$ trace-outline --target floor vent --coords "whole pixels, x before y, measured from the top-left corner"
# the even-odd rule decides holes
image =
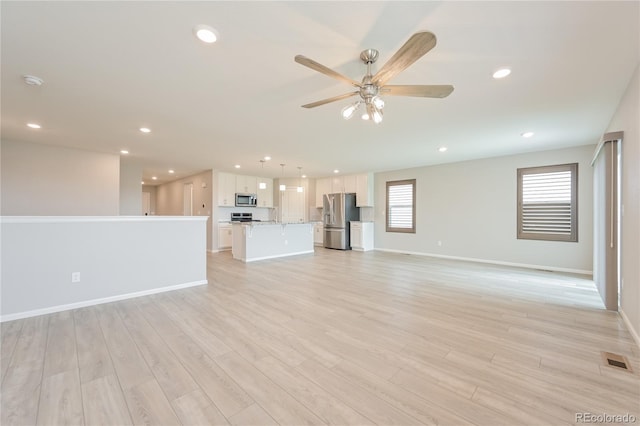
[[[603,360],[605,361],[606,365],[628,371],[632,371],[631,367],[628,361],[625,357],[621,355],[608,352],[602,352]]]

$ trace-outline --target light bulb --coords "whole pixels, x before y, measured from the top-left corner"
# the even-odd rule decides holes
[[[281,191],[285,191],[286,189],[286,185],[281,184],[280,186],[279,184],[279,190]]]
[[[355,112],[358,108],[360,104],[360,101],[357,102],[342,109],[342,115],[345,120],[352,118]]]
[[[385,103],[383,99],[378,96],[375,96],[372,100],[375,107],[379,109],[385,108],[384,107]]]
[[[363,113],[362,118],[361,116],[362,120],[369,120],[369,116],[368,113],[364,112],[366,113]]]
[[[374,106],[373,110],[372,120],[373,118],[374,123],[379,124],[381,121],[382,123],[382,111],[381,111]]]

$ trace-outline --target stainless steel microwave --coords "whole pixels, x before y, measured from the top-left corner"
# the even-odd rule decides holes
[[[235,193],[235,206],[242,207],[256,207],[257,203],[257,198],[256,194],[242,193]]]

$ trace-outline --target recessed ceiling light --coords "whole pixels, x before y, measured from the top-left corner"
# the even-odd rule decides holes
[[[212,27],[205,25],[197,25],[193,30],[197,38],[202,41],[206,43],[212,43],[216,42],[218,37],[216,31]]]
[[[241,167],[239,164],[234,165],[235,168],[238,169]]]
[[[142,127],[138,130],[140,130],[140,132],[146,133],[150,133],[151,131],[150,129],[145,127]]]
[[[264,160],[267,161],[271,160],[271,157],[270,156],[266,156],[265,155]]]
[[[172,169],[171,169],[169,170],[168,171],[169,174],[173,174],[176,172]]]
[[[441,152],[446,152],[448,148],[443,146],[439,148],[438,151]]]
[[[528,131],[529,132],[525,132],[520,135],[525,138],[529,138],[533,136],[534,134],[534,132]]]
[[[333,173],[337,173],[335,174],[339,173],[339,170],[335,169],[334,171],[333,169]]]
[[[146,183],[143,181],[141,181],[141,184],[143,185]]]
[[[508,68],[501,68],[494,72],[493,77],[495,79],[500,79],[508,76],[509,74],[510,76],[511,70]]]
[[[130,153],[129,152],[128,150],[127,150],[121,150],[120,153],[125,155]]]
[[[23,75],[24,82],[29,85],[36,86],[40,86],[43,84],[43,80],[40,78],[36,76],[30,75]]]
[[[29,128],[36,129],[40,129],[41,127],[41,125],[34,123],[27,123],[27,125]]]
[[[152,176],[152,180],[157,180],[157,177],[156,176]]]
[[[307,176],[303,174],[301,177],[304,178],[308,177]]]

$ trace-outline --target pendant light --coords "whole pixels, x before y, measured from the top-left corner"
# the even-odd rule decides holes
[[[281,183],[279,186],[279,190],[281,191],[285,191],[286,189],[286,185]],[[283,163],[280,164],[282,171],[282,175],[281,179],[284,179],[284,170],[285,164]]]
[[[266,186],[266,182],[261,181],[259,182],[258,183],[258,189],[266,189],[267,185]],[[262,160],[259,160],[261,164],[261,169],[264,169],[264,164],[266,160],[264,159],[260,159]]]
[[[299,174],[299,185],[297,188],[297,192],[301,193],[303,192],[302,179],[302,175],[301,171],[302,167],[300,166],[298,166]]]

